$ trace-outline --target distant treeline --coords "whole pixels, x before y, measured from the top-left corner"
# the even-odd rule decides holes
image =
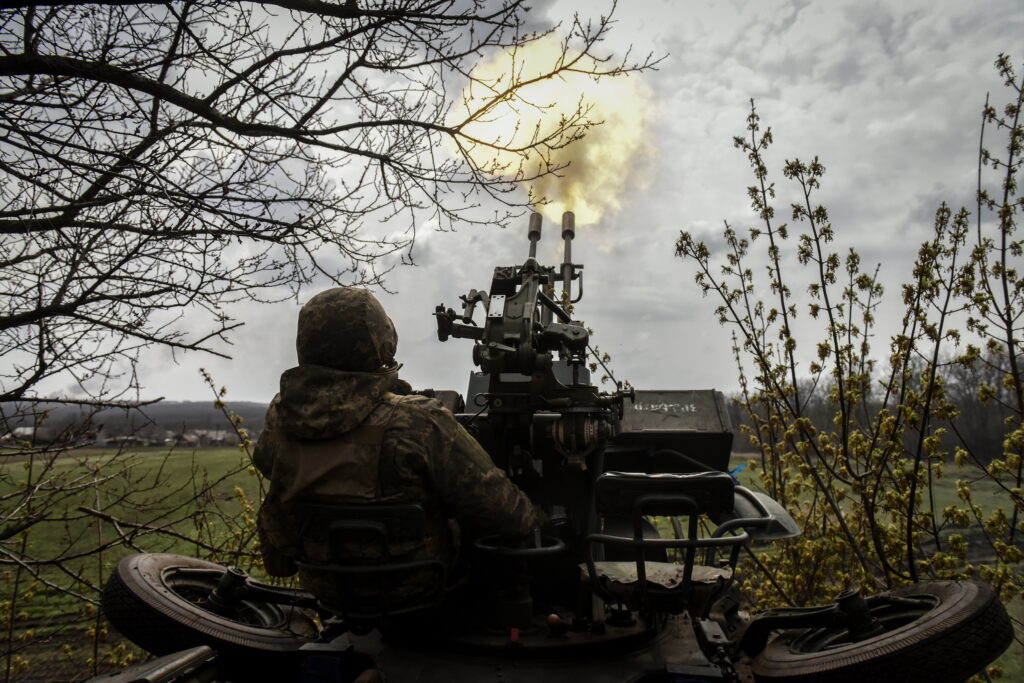
[[[182,434],[196,430],[231,430],[232,426],[224,413],[209,401],[163,401],[137,409],[85,407],[59,404],[37,404],[33,410],[11,411],[4,418],[4,427],[7,432],[25,428],[35,428],[37,437],[51,438],[58,434],[70,432],[93,435],[98,438],[117,436],[131,436],[146,440],[163,440],[169,434]],[[251,434],[257,434],[262,430],[267,404],[255,402],[232,402],[228,408],[243,419],[242,426]]]
[[[54,404],[39,404],[35,416],[44,416],[38,424],[33,423],[31,410],[28,415],[11,414],[4,417],[6,432],[25,427],[36,427],[38,436],[50,437],[68,430],[83,431],[83,424],[95,437],[132,436],[152,442],[160,441],[170,434],[184,434],[197,430],[231,430],[231,425],[221,410],[208,401],[164,401],[139,409],[106,408],[100,409]],[[950,453],[955,446],[965,444],[986,463],[1001,453],[1005,430],[1004,419],[1011,413],[1001,404],[1000,377],[979,378],[977,368],[968,369],[954,365],[946,368],[944,385],[947,397],[958,406],[960,413],[956,420],[938,424],[948,429],[942,445]],[[820,429],[829,430],[835,411],[825,392],[807,391],[803,394],[811,397],[804,414]],[[267,404],[258,402],[232,402],[228,408],[243,419],[242,426],[253,436],[262,431]],[[751,423],[735,401],[729,400],[729,413],[736,434],[733,447],[735,452],[748,451],[748,443],[740,428]],[[996,387],[995,395],[984,402],[977,396],[979,382]],[[869,396],[862,404],[863,418],[869,418],[877,408]]]
[[[994,362],[976,363],[970,367],[948,360],[941,364],[941,386],[946,399],[957,407],[958,415],[952,420],[932,416],[932,426],[945,429],[940,447],[951,457],[956,447],[964,447],[979,459],[980,464],[986,464],[1003,453],[1003,441],[1007,431],[1006,420],[1014,414],[1009,404],[1012,398],[1001,374],[993,369]],[[831,391],[812,391],[811,380],[798,382],[801,395],[808,397],[803,413],[818,430],[825,432],[833,428],[836,409],[830,398]],[[752,427],[749,416],[737,404],[738,395],[729,400],[729,413],[735,432],[733,452],[749,450],[748,441],[741,431],[742,426]],[[879,399],[868,394],[860,403],[857,418],[868,424],[878,411]],[[919,434],[911,427],[904,435],[904,440],[915,440]],[[978,394],[984,394],[987,398],[983,401]],[[1024,357],[1019,362],[1024,365]]]

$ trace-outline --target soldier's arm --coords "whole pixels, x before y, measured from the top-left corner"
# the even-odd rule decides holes
[[[277,442],[280,438],[280,421],[277,408],[279,401],[279,396],[275,396],[268,408],[263,429],[258,439],[252,455],[253,464],[264,477],[270,477],[272,474]]]
[[[292,559],[277,545],[284,540],[283,534],[271,530],[274,526],[273,521],[267,522],[267,513],[262,504],[257,519],[257,527],[261,553],[265,568],[271,576],[284,577],[296,574],[297,568]],[[268,409],[264,426],[253,452],[253,464],[268,481],[272,478],[274,464],[282,435],[280,428],[280,420],[277,409],[279,397],[275,397]]]
[[[542,514],[522,491],[496,466],[483,448],[454,418],[449,412],[442,409],[447,418],[441,418],[439,427],[444,433],[447,447],[430,458],[431,472],[439,497],[456,515],[472,518],[480,530],[503,535],[514,536],[525,535],[542,522]]]
[[[279,534],[275,534],[272,530],[272,525],[265,520],[262,508],[257,521],[257,528],[261,554],[267,574],[277,577],[286,577],[294,575],[298,570],[294,560],[278,547],[274,541],[276,536],[278,541],[284,538]]]

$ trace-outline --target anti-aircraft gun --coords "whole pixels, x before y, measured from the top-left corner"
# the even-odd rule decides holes
[[[452,337],[474,340],[472,359],[481,371],[472,373],[467,393],[468,411],[461,417],[499,466],[507,470],[519,486],[540,502],[557,507],[552,492],[574,487],[587,469],[588,461],[618,432],[625,400],[635,395],[619,386],[605,394],[591,383],[588,365],[589,332],[581,322],[572,319],[571,311],[583,294],[583,266],[572,262],[572,243],[575,233],[573,213],[565,213],[562,220],[563,261],[559,267],[542,266],[535,257],[541,234],[541,215],[532,214],[529,224],[529,255],[521,266],[496,266],[488,293],[473,289],[463,296],[461,313],[439,304],[435,312],[439,340],[445,341]],[[482,325],[473,320],[478,305],[484,309]],[[561,297],[555,298],[556,286],[561,284]]]
[[[339,550],[328,564],[307,565],[357,581],[392,581],[404,571],[436,571],[435,589],[403,605],[327,606],[305,591],[260,583],[238,568],[176,555],[144,553],[123,558],[104,590],[103,606],[113,626],[161,659],[95,681],[169,683],[254,680],[364,682],[369,681],[471,683],[674,683],[697,681],[766,682],[964,680],[1002,652],[1013,639],[1013,627],[994,590],[977,582],[941,581],[904,586],[866,598],[849,589],[827,606],[772,609],[746,616],[730,591],[741,547],[800,533],[787,511],[768,496],[739,485],[729,472],[732,432],[722,396],[716,391],[637,391],[617,383],[603,393],[590,379],[588,330],[572,314],[583,293],[583,266],[572,261],[573,215],[562,218],[563,262],[550,268],[537,262],[541,217],[529,219],[529,255],[521,266],[496,267],[489,291],[469,290],[459,311],[440,305],[434,310],[439,339],[469,338],[475,363],[465,400],[452,391],[433,392],[478,439],[494,460],[546,513],[551,522],[528,539],[474,536],[468,519],[462,546],[468,570],[453,578],[441,562],[391,562],[390,546],[423,536],[424,510],[417,504],[331,505],[332,522],[316,539],[332,548],[357,534],[380,543],[379,557],[354,562]]]
[[[560,627],[543,625],[544,614],[563,627],[560,649],[615,648],[655,635],[665,624],[658,615],[686,612],[703,617],[728,587],[739,546],[749,536],[725,532],[739,528],[736,518],[755,519],[763,536],[781,537],[798,533],[790,517],[772,500],[745,490],[736,515],[734,480],[726,473],[733,434],[721,394],[714,391],[639,391],[616,382],[606,393],[591,382],[589,362],[604,364],[590,347],[587,327],[572,316],[583,294],[583,266],[573,262],[574,215],[565,212],[561,225],[563,260],[558,266],[542,266],[536,257],[542,222],[540,214],[532,214],[528,227],[529,255],[520,266],[496,266],[489,291],[473,289],[461,297],[461,311],[440,304],[434,309],[439,341],[458,338],[473,340],[472,358],[480,370],[471,374],[464,405],[449,392],[449,405],[497,463],[549,516],[553,524],[529,543],[491,537],[475,540],[480,575],[499,579],[482,588],[484,612],[494,605],[484,624],[502,636],[491,636],[495,647],[513,636],[520,647],[551,646],[544,640]],[[706,512],[734,520],[716,539],[698,539],[697,519]],[[720,669],[691,646],[690,674],[716,672]],[[675,537],[662,539],[650,515],[671,516]],[[727,638],[714,621],[704,623],[705,640]],[[725,550],[729,557],[714,560],[717,551]],[[698,551],[707,556],[705,565],[698,564]],[[676,516],[690,520],[685,531]],[[663,654],[656,648],[647,654],[656,658]],[[482,322],[473,315],[483,308]]]
[[[716,391],[640,391],[618,382],[591,347],[587,327],[571,316],[583,296],[583,265],[572,262],[575,216],[567,211],[561,221],[563,260],[558,266],[542,266],[536,258],[542,223],[540,214],[531,214],[528,231],[529,255],[521,266],[496,266],[489,291],[473,289],[461,297],[461,312],[440,303],[435,311],[439,341],[458,338],[474,340],[472,359],[481,371],[471,373],[464,406],[449,392],[449,405],[489,452],[497,464],[507,470],[516,483],[547,509],[565,507],[557,500],[569,490],[588,491],[595,476],[610,467],[640,472],[656,469],[673,472],[726,471],[733,434],[723,397]],[[590,363],[600,364],[615,384],[611,391],[603,392],[591,382]],[[474,319],[478,306],[484,309],[482,324]]]

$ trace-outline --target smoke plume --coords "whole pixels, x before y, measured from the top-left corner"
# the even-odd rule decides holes
[[[511,53],[499,53],[477,65],[452,116],[454,121],[484,107],[484,112],[462,127],[463,134],[479,142],[463,147],[475,164],[485,172],[511,180],[533,175],[550,166],[566,166],[560,172],[526,182],[532,200],[548,219],[557,222],[564,210],[574,211],[579,225],[596,224],[605,212],[617,210],[639,162],[652,151],[646,133],[651,111],[650,90],[634,76],[595,76],[584,72],[604,69],[586,56],[571,71],[519,87],[510,96],[502,97],[512,82],[531,81],[553,70],[551,66],[577,57],[565,51],[562,41],[550,34]],[[544,140],[568,121],[571,134],[582,134],[583,138],[573,141],[558,136],[527,152],[519,151],[535,140]]]

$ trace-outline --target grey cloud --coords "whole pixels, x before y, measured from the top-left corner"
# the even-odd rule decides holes
[[[615,373],[641,387],[736,387],[728,332],[713,319],[715,300],[702,298],[693,281],[693,267],[672,255],[679,230],[690,230],[720,251],[723,218],[741,230],[755,223],[745,191],[751,180],[746,158],[732,147],[732,136],[743,132],[749,97],[756,97],[764,125],[771,125],[777,138],[768,162],[779,185],[777,209],[783,221],[796,192],[780,176],[785,158],[820,156],[828,168],[818,200],[828,206],[837,231],[836,252],[858,247],[868,270],[881,260],[888,297],[885,319],[898,320],[899,285],[943,198],[953,205],[972,198],[980,108],[987,90],[1001,103],[1001,85],[991,65],[1000,50],[1024,59],[1024,16],[1015,0],[980,3],[913,1],[898,4],[847,2],[620,2],[618,24],[606,47],[620,54],[626,41],[670,56],[656,72],[643,77],[655,91],[655,154],[616,214],[607,216],[602,225],[579,233],[573,253],[586,265],[586,294],[578,313],[595,331],[595,342],[613,355]],[[503,231],[485,228],[439,233],[424,224],[412,253],[417,267],[398,266],[380,297],[397,325],[403,373],[415,386],[463,389],[471,365],[468,341],[437,342],[432,311],[439,302],[455,307],[459,293],[489,285],[493,266],[520,263],[526,255],[525,218]],[[269,307],[247,307],[235,312],[248,323],[234,338],[233,362],[187,355],[174,366],[165,354],[152,354],[140,370],[151,393],[176,398],[206,398],[194,368],[204,364],[237,399],[267,400],[275,392],[279,373],[294,362],[293,336],[298,304],[292,301]],[[535,9],[534,17],[570,17],[573,9],[588,10],[582,2],[547,2]],[[548,263],[557,260],[557,237],[549,222],[540,250]],[[876,351],[884,354],[884,337],[877,338]]]

